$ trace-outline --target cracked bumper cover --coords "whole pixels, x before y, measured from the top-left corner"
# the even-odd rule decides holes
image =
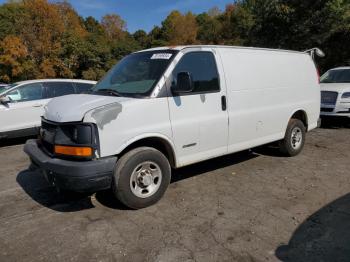
[[[111,157],[88,161],[72,161],[55,158],[53,158],[44,153],[39,147],[36,140],[32,139],[27,141],[24,147],[24,151],[30,158],[32,162],[45,176],[48,182],[63,190],[68,190],[80,192],[92,192],[107,189],[111,187],[114,167],[118,157]]]

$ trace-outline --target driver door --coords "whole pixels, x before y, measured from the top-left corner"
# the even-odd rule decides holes
[[[191,92],[182,94],[173,94],[168,99],[170,117],[175,145],[178,155],[179,166],[182,166],[203,160],[222,155],[227,153],[228,131],[228,114],[226,108],[226,88],[223,84],[225,79],[220,79],[220,75],[218,71],[216,54],[210,51],[191,51],[184,54],[173,71],[171,77],[172,81],[171,85],[177,85],[176,78],[180,72],[185,72],[189,74],[193,81],[194,88]]]

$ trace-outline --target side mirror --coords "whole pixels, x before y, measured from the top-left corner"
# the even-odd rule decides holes
[[[321,49],[317,48],[315,50],[315,54],[320,57],[325,57],[325,54]]]
[[[309,53],[314,60],[315,56],[315,55],[322,58],[325,57],[325,54],[321,49],[317,48],[314,48],[304,51],[305,53]]]
[[[191,76],[192,75],[188,72],[179,72],[177,76],[177,85],[172,87],[172,92],[176,94],[183,93],[188,93],[192,91],[193,89],[193,82]]]
[[[5,105],[11,102],[11,98],[8,96],[3,96],[1,97],[0,98],[0,103]]]

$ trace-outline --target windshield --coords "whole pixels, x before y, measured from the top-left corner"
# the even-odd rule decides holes
[[[350,83],[350,69],[337,69],[335,70],[331,70],[325,73],[321,78],[321,83]]]
[[[0,93],[5,92],[3,91],[7,90],[6,86],[0,86]]]
[[[145,96],[149,95],[178,51],[174,50],[164,50],[160,51],[149,51],[131,54],[123,59],[108,72],[95,86],[92,90],[92,92],[97,92],[110,91],[110,94],[126,96]]]
[[[17,85],[16,83],[14,84],[2,86],[0,86],[0,94],[1,94],[7,90]]]

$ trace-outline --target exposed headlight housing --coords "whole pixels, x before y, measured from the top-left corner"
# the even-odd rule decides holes
[[[90,125],[78,124],[72,124],[68,125],[60,125],[58,129],[57,130],[55,137],[55,144],[66,145],[81,145],[92,144],[92,126]]]
[[[99,144],[98,133],[96,125],[91,123],[74,122],[70,123],[57,123],[42,119],[42,125],[40,131],[40,140],[43,147],[48,154],[61,158],[92,159],[99,156]]]

